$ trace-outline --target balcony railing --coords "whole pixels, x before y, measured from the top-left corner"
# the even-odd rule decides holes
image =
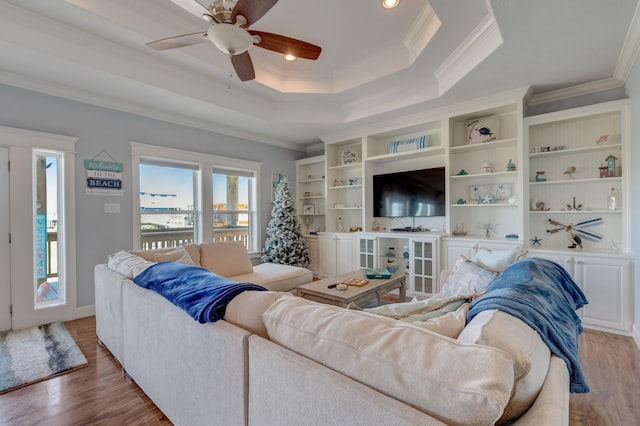
[[[193,243],[193,228],[170,228],[172,229],[146,230],[141,231],[142,246],[142,250],[146,250],[164,248],[171,248]],[[234,227],[232,228],[214,228],[213,233],[213,242],[238,241],[242,242],[246,247],[248,243],[248,227]]]
[[[142,245],[142,250],[146,250],[164,248],[171,248],[193,243],[193,228],[170,228],[172,229],[152,230],[145,230],[141,231]],[[213,231],[213,242],[240,241],[247,247],[248,241],[248,227],[234,227],[232,228],[215,228]],[[49,278],[58,277],[58,240],[56,231],[49,231],[47,242],[47,275]]]

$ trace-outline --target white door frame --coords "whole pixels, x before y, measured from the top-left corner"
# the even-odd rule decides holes
[[[9,206],[9,174],[8,170],[9,156],[8,148],[0,146],[0,332],[11,329],[11,312],[10,263],[10,246],[9,241],[10,229]]]
[[[18,329],[50,322],[74,319],[77,312],[76,291],[75,176],[75,144],[78,138],[5,127],[0,127],[0,145],[9,147],[9,159],[12,165],[9,180],[9,205],[11,241],[10,253],[11,261],[10,276],[11,284],[12,328]],[[36,292],[34,274],[34,194],[35,189],[32,157],[34,149],[53,150],[62,152],[64,168],[64,185],[60,190],[64,200],[65,251],[63,264],[58,264],[59,270],[63,270],[66,289],[64,303],[48,306],[36,306]]]

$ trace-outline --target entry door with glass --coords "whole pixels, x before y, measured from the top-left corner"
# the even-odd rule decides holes
[[[64,321],[75,318],[77,309],[75,279],[75,215],[74,154],[76,138],[0,127],[0,145],[8,147],[0,150],[0,162],[7,153],[9,162],[8,185],[0,183],[0,214],[0,241],[5,234],[1,226],[7,226],[10,234],[9,255],[0,255],[2,262],[9,258],[9,266],[0,270],[1,286],[0,319],[6,322],[6,299],[10,300],[11,311],[8,328],[17,329],[58,321]],[[4,172],[0,172],[0,179],[6,183]],[[4,241],[1,241],[0,250],[4,248]],[[10,271],[7,278],[5,271]],[[3,329],[8,324],[2,323]]]

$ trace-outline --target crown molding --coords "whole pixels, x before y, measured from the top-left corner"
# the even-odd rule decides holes
[[[636,59],[640,50],[640,2],[635,11],[619,56],[614,73],[614,77],[624,83],[627,79],[636,61]]]
[[[447,91],[468,73],[484,60],[504,42],[494,15],[491,9],[489,12],[476,28],[465,39],[447,58],[436,70],[434,74],[440,88],[440,96]]]
[[[535,94],[529,99],[529,105],[535,105],[558,101],[608,90],[618,88],[624,85],[624,82],[614,77],[581,84],[566,88]]]
[[[576,85],[571,87],[546,92],[533,95],[529,101],[529,105],[535,105],[558,101],[580,96],[618,88],[624,86],[640,52],[640,2],[634,13],[612,77]]]

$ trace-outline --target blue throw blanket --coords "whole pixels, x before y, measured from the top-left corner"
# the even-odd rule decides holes
[[[217,275],[206,269],[192,265],[187,265],[174,262],[161,262],[151,266],[134,278],[133,282],[141,287],[155,291],[185,311],[192,317],[200,323],[213,322],[223,318],[228,303],[237,295],[248,290],[263,291],[267,289],[255,284],[247,283],[240,283]]]
[[[566,363],[570,374],[571,393],[585,393],[589,391],[582,369],[578,351],[578,337],[582,330],[581,322],[575,311],[589,302],[566,270],[556,263],[545,259],[527,258],[512,264],[490,284],[485,295],[473,302],[467,317],[467,322],[483,310],[497,309],[520,319],[538,332],[541,337],[553,353],[563,359]]]

